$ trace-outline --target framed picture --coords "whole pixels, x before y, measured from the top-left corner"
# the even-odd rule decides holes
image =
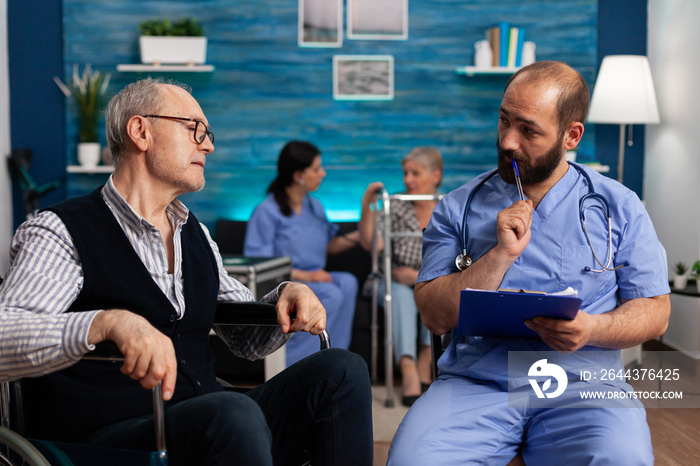
[[[380,40],[406,40],[408,36],[408,0],[347,0],[347,34],[349,39]]]
[[[298,44],[302,47],[333,47],[337,48],[342,46],[342,28],[343,12],[342,10],[343,0],[299,0],[298,9]]]
[[[333,92],[335,100],[392,100],[394,96],[394,58],[390,55],[335,55],[333,59]]]

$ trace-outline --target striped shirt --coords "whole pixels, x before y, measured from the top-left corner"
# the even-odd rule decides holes
[[[417,270],[420,269],[422,258],[422,238],[420,237],[402,237],[392,238],[391,243],[391,259],[393,268],[402,267],[409,267]],[[414,205],[411,201],[397,200],[391,200],[390,218],[391,232],[421,232],[421,229]],[[378,212],[378,229],[380,235],[384,236],[384,210]],[[379,262],[380,273],[383,273],[383,260]]]
[[[44,211],[20,226],[14,236],[10,252],[10,269],[0,289],[0,381],[14,380],[29,376],[37,376],[60,370],[73,364],[95,347],[86,343],[89,329],[98,310],[73,313],[65,312],[77,298],[83,286],[83,275],[81,262],[67,228],[55,213]],[[158,286],[168,298],[181,318],[186,310],[183,290],[181,234],[189,214],[188,209],[178,200],[173,201],[166,210],[174,229],[174,272],[168,274],[168,260],[164,242],[157,228],[135,212],[116,190],[111,177],[102,190],[102,195],[131,244]],[[259,359],[281,347],[288,339],[290,335],[283,335],[278,327],[219,326],[214,329],[236,355],[250,359]],[[254,296],[246,287],[225,272],[220,254],[207,229],[202,225],[217,262],[220,285],[217,301],[252,301]],[[260,300],[264,302],[277,303],[279,287]]]

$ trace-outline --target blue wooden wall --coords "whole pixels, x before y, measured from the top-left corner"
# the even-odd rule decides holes
[[[498,105],[507,77],[466,77],[455,74],[456,67],[473,64],[473,43],[483,38],[484,30],[501,20],[526,29],[526,39],[537,43],[537,60],[563,60],[578,69],[593,88],[597,64],[598,1],[589,0],[409,0],[409,38],[405,41],[352,41],[344,37],[343,46],[335,49],[301,48],[297,46],[297,0],[168,0],[63,0],[64,72],[69,74],[74,63],[87,64],[112,73],[111,94],[144,74],[116,72],[118,63],[138,63],[138,24],[146,18],[195,16],[202,22],[209,40],[208,62],[217,68],[213,73],[162,74],[190,85],[216,135],[216,151],[208,157],[206,169],[207,185],[202,192],[181,197],[210,228],[217,218],[247,219],[275,174],[276,157],[283,143],[291,139],[308,139],[320,147],[328,175],[316,196],[324,203],[331,219],[357,219],[362,191],[370,181],[383,180],[392,192],[402,189],[399,159],[415,145],[435,145],[443,152],[446,168],[443,190],[449,191],[496,163],[495,143]],[[332,58],[334,54],[389,54],[395,57],[395,100],[364,103],[332,100]],[[105,175],[68,175],[68,196],[84,193],[105,181]],[[68,163],[75,163],[75,119],[68,113],[65,152]],[[579,160],[595,161],[595,131],[587,131],[579,151]]]

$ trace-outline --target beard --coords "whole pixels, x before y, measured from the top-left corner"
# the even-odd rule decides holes
[[[515,184],[515,175],[512,164],[511,159],[515,159],[518,164],[518,169],[522,185],[532,185],[540,183],[549,178],[561,161],[564,153],[563,141],[565,135],[562,133],[551,149],[544,154],[540,156],[535,164],[529,163],[524,155],[514,151],[501,149],[500,142],[497,138],[496,146],[498,151],[498,172],[500,176],[506,183]]]

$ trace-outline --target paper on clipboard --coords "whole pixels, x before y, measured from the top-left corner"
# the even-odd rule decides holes
[[[467,289],[461,291],[459,317],[457,332],[458,336],[484,336],[530,338],[539,338],[536,332],[531,330],[524,325],[524,320],[539,316],[572,320],[576,315],[582,302],[575,290],[568,288],[562,292],[551,294],[541,292],[525,290],[500,290],[494,291]]]

